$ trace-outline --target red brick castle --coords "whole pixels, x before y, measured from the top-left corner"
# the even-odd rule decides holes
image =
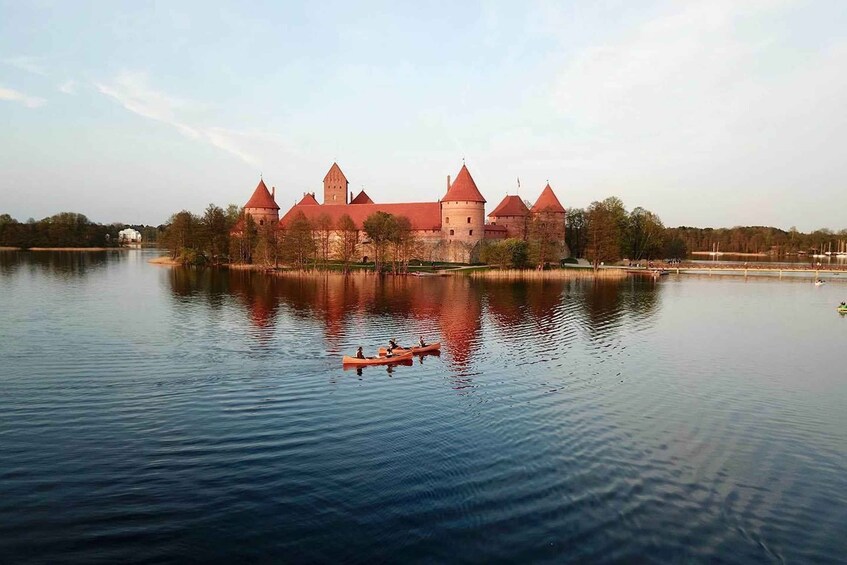
[[[324,191],[322,204],[317,201],[314,193],[307,193],[280,218],[273,189],[269,192],[262,179],[245,206],[245,213],[250,214],[259,226],[274,221],[284,228],[300,213],[313,222],[320,216],[327,215],[335,226],[344,213],[351,218],[359,230],[359,241],[363,246],[368,243],[362,227],[365,219],[378,211],[409,218],[415,237],[420,243],[422,259],[440,261],[471,262],[477,259],[480,246],[484,240],[512,238],[528,239],[531,219],[540,219],[550,226],[557,242],[561,242],[559,259],[569,255],[565,242],[566,211],[548,183],[531,209],[516,195],[506,196],[486,218],[484,209],[486,202],[464,163],[453,182],[447,176],[447,190],[442,198],[433,202],[376,203],[362,190],[355,197],[349,190],[349,182],[337,163],[333,163],[323,180]]]

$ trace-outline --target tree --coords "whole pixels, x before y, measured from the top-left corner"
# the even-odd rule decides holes
[[[212,264],[220,264],[223,256],[228,253],[230,245],[229,241],[230,235],[230,226],[226,214],[223,209],[213,204],[209,204],[205,211],[202,221],[203,237],[202,246]]]
[[[327,263],[329,256],[331,239],[333,228],[333,220],[328,214],[324,212],[317,217],[314,222],[315,238],[322,262]]]
[[[254,248],[257,242],[258,236],[257,226],[252,216],[242,212],[240,232],[233,235],[230,239],[230,255],[234,258],[236,262],[248,264],[252,262]]]
[[[304,269],[317,248],[312,234],[313,230],[312,224],[309,220],[302,212],[298,212],[294,217],[288,226],[283,237],[283,255],[285,259],[293,264],[299,269]]]
[[[529,251],[531,259],[537,266],[542,267],[547,263],[553,260],[561,257],[564,240],[560,241],[562,235],[558,228],[555,217],[547,213],[541,212],[532,215],[529,224]]]
[[[589,207],[585,216],[587,227],[586,257],[592,262],[596,271],[601,263],[613,261],[620,258],[626,220],[626,213],[621,200],[616,197],[610,197],[601,202],[593,202]]]
[[[339,255],[343,263],[343,269],[345,273],[349,272],[349,266],[351,261],[356,255],[358,244],[358,230],[352,218],[347,214],[343,214],[339,219],[337,228],[340,233],[340,238],[338,243],[339,251]]]
[[[363,223],[364,230],[371,242],[373,248],[376,272],[380,272],[385,250],[388,243],[394,235],[396,228],[396,221],[393,215],[381,211],[377,211],[366,218]]]
[[[587,241],[587,227],[585,215],[585,210],[578,208],[572,208],[568,210],[566,230],[566,243],[570,250],[573,257],[584,257]]]
[[[483,263],[496,266],[501,269],[513,268],[517,269],[521,269],[527,266],[529,258],[529,244],[525,241],[520,239],[510,238],[505,240],[485,242],[480,250],[480,259]]]
[[[665,228],[658,216],[643,208],[637,207],[629,214],[627,236],[628,243],[627,256],[635,260],[656,258],[662,253]]]
[[[184,210],[171,217],[162,239],[162,244],[171,251],[172,259],[180,259],[184,263],[198,264],[202,255],[197,247],[199,231],[201,220],[189,211]]]
[[[408,272],[408,263],[417,247],[417,241],[413,234],[410,218],[403,216],[398,216],[394,218],[394,228],[389,239],[392,245],[393,251],[393,269],[396,275],[399,270],[403,272]]]

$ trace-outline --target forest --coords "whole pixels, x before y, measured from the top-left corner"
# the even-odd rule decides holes
[[[41,247],[49,248],[56,247],[82,248],[87,247],[119,247],[118,234],[123,228],[132,227],[142,234],[143,241],[151,244],[155,243],[159,232],[164,229],[151,226],[116,223],[106,225],[93,222],[83,214],[72,212],[62,212],[37,221],[33,219],[23,222],[19,222],[8,214],[0,214],[0,246],[25,249]]]

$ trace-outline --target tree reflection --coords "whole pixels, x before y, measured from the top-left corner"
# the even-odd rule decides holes
[[[32,272],[37,271],[61,278],[66,279],[85,276],[103,268],[108,264],[126,260],[126,252],[119,250],[93,251],[32,251],[0,250],[0,272],[4,275],[12,275],[20,269],[28,268]]]
[[[267,338],[277,326],[301,333],[311,331],[312,326],[295,322],[318,322],[326,350],[340,353],[354,350],[357,343],[371,349],[385,344],[389,337],[399,337],[401,342],[415,341],[419,331],[429,342],[442,341],[443,360],[455,378],[454,387],[458,389],[473,386],[474,357],[487,346],[483,341],[483,327],[487,322],[497,333],[497,341],[506,344],[512,355],[534,356],[540,347],[554,349],[569,345],[583,334],[592,339],[613,335],[622,322],[635,316],[640,323],[654,315],[661,283],[637,279],[612,280],[566,279],[519,281],[482,280],[459,276],[442,277],[378,276],[371,274],[290,274],[275,276],[251,271],[174,268],[168,278],[175,296],[181,299],[203,294],[212,305],[218,306],[233,297],[246,309],[249,322]]]

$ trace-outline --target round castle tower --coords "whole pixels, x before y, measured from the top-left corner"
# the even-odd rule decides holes
[[[279,222],[279,207],[275,201],[273,192],[269,192],[261,178],[253,194],[244,207],[245,213],[251,215],[257,225],[264,225],[267,223],[275,224]]]
[[[446,245],[444,260],[469,263],[476,259],[479,244],[484,236],[484,210],[485,200],[479,191],[466,166],[464,164],[452,185],[448,176],[448,189],[441,201],[441,226],[443,239]]]

